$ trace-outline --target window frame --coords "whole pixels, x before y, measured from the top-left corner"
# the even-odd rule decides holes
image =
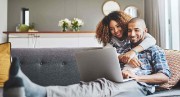
[[[29,25],[29,23],[27,24],[26,21],[26,11],[29,11],[29,8],[22,8],[21,12],[22,10],[22,24],[23,24]]]

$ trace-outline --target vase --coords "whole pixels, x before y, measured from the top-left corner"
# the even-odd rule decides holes
[[[62,31],[65,32],[67,31],[67,27],[62,27]]]
[[[73,30],[75,32],[80,30],[80,28],[78,27],[74,27]]]

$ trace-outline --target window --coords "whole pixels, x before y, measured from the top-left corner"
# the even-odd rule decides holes
[[[27,8],[22,8],[22,24],[30,25],[29,24],[29,9]]]
[[[180,50],[180,1],[178,0],[166,0],[166,5],[167,11],[166,9],[167,13],[167,20],[166,18],[168,25],[167,23],[168,27],[166,32],[167,36],[166,39],[168,40],[167,45],[169,45],[169,49],[171,49]]]

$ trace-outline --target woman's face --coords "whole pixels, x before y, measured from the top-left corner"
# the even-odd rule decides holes
[[[113,20],[111,20],[109,25],[110,29],[110,31],[112,34],[114,36],[120,39],[121,37],[122,39],[123,34],[123,30],[117,22]]]

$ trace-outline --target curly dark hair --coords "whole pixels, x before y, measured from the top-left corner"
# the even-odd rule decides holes
[[[112,12],[108,15],[103,18],[98,24],[96,30],[96,37],[101,44],[102,42],[104,46],[108,45],[106,44],[109,43],[112,37],[112,34],[111,34],[109,25],[111,20],[113,20],[117,22],[120,26],[122,28],[123,32],[127,32],[127,25],[129,21],[130,21],[132,17],[124,12],[122,11],[114,11]],[[123,33],[123,37],[127,37],[127,33]]]

